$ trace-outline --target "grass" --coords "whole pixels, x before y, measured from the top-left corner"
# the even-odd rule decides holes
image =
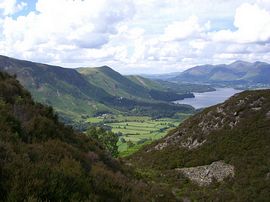
[[[147,116],[134,116],[114,115],[106,114],[99,117],[92,117],[88,119],[88,122],[93,123],[103,123],[103,124],[111,127],[113,132],[119,134],[118,149],[121,157],[127,156],[139,150],[143,146],[149,144],[155,140],[159,139],[165,136],[169,130],[178,126],[180,122],[189,116],[188,114],[178,114],[177,118],[167,118],[153,119]]]

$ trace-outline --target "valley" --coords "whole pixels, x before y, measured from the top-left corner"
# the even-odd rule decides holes
[[[108,127],[113,132],[117,134],[119,138],[118,145],[119,156],[122,157],[128,156],[137,151],[142,147],[150,143],[163,137],[171,130],[177,126],[184,120],[192,114],[183,114],[179,113],[173,118],[164,118],[154,119],[150,117],[144,116],[130,116],[116,115],[118,116],[112,115],[105,115],[98,117],[89,118],[87,121],[94,125],[102,125]]]
[[[4,56],[0,56],[0,70],[16,76],[23,86],[29,90],[35,100],[47,105],[53,106],[63,121],[72,125],[81,121],[85,121],[85,117],[93,117],[108,113],[117,114],[121,114],[137,116],[166,117],[172,117],[176,112],[191,113],[195,110],[191,106],[185,105],[180,105],[172,104],[171,101],[194,96],[188,91],[177,92],[163,85],[158,82],[136,76],[124,76],[107,66],[92,68],[80,68],[72,69],[20,60]]]
[[[5,199],[19,200],[22,196],[26,201],[31,199],[32,195],[39,199],[73,199],[86,202],[91,194],[99,202],[111,197],[116,201],[122,200],[153,201],[205,201],[209,200],[228,201],[236,199],[243,201],[259,199],[263,201],[269,198],[269,151],[269,90],[251,90],[242,92],[231,88],[217,88],[217,84],[179,82],[150,79],[135,75],[124,76],[107,66],[91,68],[68,69],[5,57],[0,57],[0,135],[0,149],[9,160],[0,158],[0,163],[5,171],[11,171],[15,175],[0,176],[9,188],[3,189],[0,182],[0,192]],[[63,186],[58,196],[51,190],[46,187],[54,187],[54,181]],[[16,178],[26,178],[30,182],[26,185]],[[43,195],[30,190],[40,189]],[[64,183],[71,180],[77,184]],[[19,173],[28,173],[24,177]],[[34,183],[41,178],[42,182]],[[180,99],[179,103],[172,103]],[[62,190],[69,190],[68,194]],[[8,72],[11,76],[1,71]]]
[[[0,0],[0,202],[270,202],[270,0],[191,0],[43,0]]]

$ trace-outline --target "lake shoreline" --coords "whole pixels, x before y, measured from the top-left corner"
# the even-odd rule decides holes
[[[190,105],[196,109],[199,109],[209,107],[223,102],[235,94],[238,93],[242,92],[242,90],[238,90],[233,88],[214,88],[217,90],[213,91],[200,93],[193,93],[195,97],[193,98],[186,98],[182,100],[178,100],[173,102],[173,103],[178,104],[185,104]]]

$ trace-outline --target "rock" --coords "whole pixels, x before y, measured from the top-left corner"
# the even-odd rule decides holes
[[[193,140],[191,139],[193,138],[187,138],[186,141],[181,142],[181,146],[184,148],[190,149],[194,149],[202,145],[207,141],[205,140],[201,142],[200,143],[197,139]]]
[[[186,202],[191,202],[191,200],[189,198],[185,197],[181,199],[183,200],[181,201]]]
[[[258,107],[262,106],[263,102],[265,99],[266,98],[262,97],[257,100],[254,101],[249,105],[254,107]]]
[[[218,182],[222,182],[225,178],[230,176],[234,177],[235,172],[234,170],[234,166],[227,164],[222,161],[216,161],[209,165],[195,167],[185,168],[177,168],[176,170],[181,172],[188,178],[192,181],[196,183],[200,186],[205,186],[210,185],[213,181],[213,179],[217,180]]]
[[[168,144],[167,142],[163,142],[163,143],[158,144],[154,147],[156,151],[157,150],[161,150],[169,145]]]
[[[237,106],[241,106],[241,105],[245,104],[245,100],[239,100],[237,104]]]
[[[266,175],[266,180],[269,180],[270,178],[270,173],[269,171]]]
[[[261,107],[256,107],[251,109],[254,111],[258,111],[261,110]]]
[[[266,118],[270,119],[270,111],[266,113]]]

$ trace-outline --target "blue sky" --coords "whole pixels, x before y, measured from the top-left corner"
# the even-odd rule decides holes
[[[16,18],[20,16],[24,16],[28,15],[31,11],[35,11],[35,6],[37,2],[37,0],[24,0],[22,1],[21,2],[27,3],[26,4],[26,6],[22,9],[18,11],[11,15],[13,17],[11,18]],[[20,1],[16,1],[19,3]]]
[[[0,0],[0,54],[23,59],[69,67],[109,65],[122,73],[162,73],[180,71],[199,64],[213,64],[228,63],[238,60],[246,60],[252,62],[259,60],[270,63],[270,0],[145,0],[20,0]]]

